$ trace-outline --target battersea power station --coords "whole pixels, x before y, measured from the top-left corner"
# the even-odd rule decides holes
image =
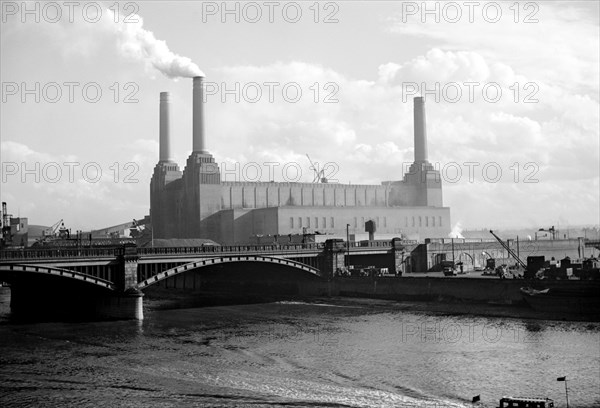
[[[193,119],[192,150],[182,172],[171,156],[170,125],[170,95],[166,91],[160,94],[159,138],[160,142],[159,161],[155,167],[150,186],[150,214],[154,238],[207,238],[224,245],[244,244],[254,242],[288,242],[295,236],[310,234],[325,238],[345,238],[349,231],[356,237],[365,233],[366,223],[378,238],[394,236],[419,240],[429,237],[447,237],[451,229],[449,208],[443,206],[440,173],[428,162],[425,108],[423,97],[414,97],[414,162],[407,173],[398,181],[386,181],[378,185],[326,183],[222,181],[219,167],[206,145],[203,77],[193,77]]]

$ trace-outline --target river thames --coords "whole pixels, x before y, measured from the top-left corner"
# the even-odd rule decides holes
[[[553,398],[556,407],[565,407],[565,383],[556,381],[556,377],[567,376],[570,407],[600,407],[600,324],[596,323],[472,316],[401,310],[395,302],[373,301],[341,301],[337,299],[320,303],[286,302],[173,310],[147,310],[144,322],[132,321],[18,324],[8,319],[8,303],[0,303],[0,400],[3,407],[15,406],[244,407],[496,407],[500,397],[507,395]],[[472,405],[471,398],[480,394],[481,402]]]

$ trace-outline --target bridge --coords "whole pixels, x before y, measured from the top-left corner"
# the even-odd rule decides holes
[[[196,290],[206,284],[207,279],[222,279],[234,282],[262,281],[275,286],[282,281],[292,286],[304,281],[330,279],[348,263],[370,265],[387,268],[392,273],[400,272],[405,258],[404,245],[398,238],[390,241],[346,242],[339,240],[329,240],[323,243],[280,245],[257,245],[147,248],[128,244],[110,247],[65,247],[0,250],[0,282],[9,283],[11,288],[11,310],[16,315],[37,315],[43,313],[51,315],[69,316],[74,313],[101,318],[143,319],[143,292],[157,286],[165,289]]]

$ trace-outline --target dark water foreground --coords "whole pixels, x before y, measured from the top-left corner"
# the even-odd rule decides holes
[[[554,398],[557,407],[565,407],[564,383],[555,381],[557,376],[568,376],[570,407],[600,407],[600,323],[570,322],[445,314],[440,311],[419,311],[417,303],[343,299],[308,302],[280,302],[170,310],[146,310],[144,321],[18,324],[3,320],[0,324],[0,405],[7,406],[250,407],[471,407],[471,397],[480,393],[483,407],[494,407],[502,395],[525,395]],[[7,313],[6,303],[0,303],[0,313]]]

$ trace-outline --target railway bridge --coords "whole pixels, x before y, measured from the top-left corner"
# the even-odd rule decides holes
[[[26,249],[10,249],[0,251],[0,282],[9,283],[11,290],[11,310],[13,314],[28,317],[80,316],[113,319],[143,319],[143,292],[156,287],[193,291],[203,287],[208,279],[220,279],[228,284],[253,281],[258,284],[266,284],[276,290],[284,283],[295,288],[300,282],[328,280],[352,260],[353,264],[374,265],[387,268],[392,273],[400,272],[404,258],[404,245],[398,238],[390,241],[373,241],[348,244],[341,240],[329,240],[323,243],[280,245],[258,245],[145,248],[130,244],[108,247],[65,247]]]

